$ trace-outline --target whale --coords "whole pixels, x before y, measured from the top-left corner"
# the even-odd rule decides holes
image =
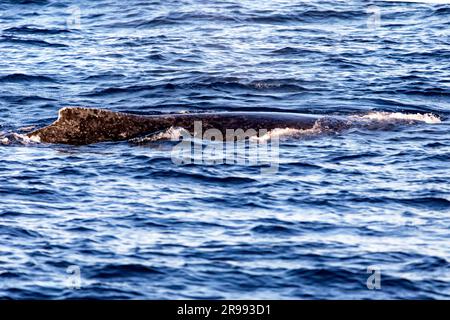
[[[216,129],[226,137],[229,130],[242,130],[253,135],[279,128],[288,128],[305,130],[313,128],[317,121],[323,117],[316,115],[289,113],[265,112],[222,112],[200,113],[182,113],[147,115],[141,115],[112,111],[104,109],[77,107],[66,107],[59,110],[57,120],[48,126],[38,129],[27,134],[29,138],[44,143],[75,145],[86,145],[103,142],[113,142],[130,140],[164,131],[174,127],[180,127],[194,134],[196,123],[201,123],[203,130]]]
[[[213,140],[231,141],[247,139],[254,136],[261,137],[274,130],[278,129],[299,130],[303,133],[316,135],[329,133],[334,134],[353,128],[368,130],[390,130],[398,126],[424,123],[429,124],[441,123],[440,117],[433,114],[408,113],[376,111],[364,114],[342,115],[305,114],[284,112],[216,112],[194,113],[173,113],[150,115],[143,115],[113,111],[105,109],[78,107],[66,107],[59,110],[57,120],[47,126],[25,134],[26,138],[34,142],[73,145],[86,145],[103,142],[129,141],[134,144],[143,141],[153,141],[150,137],[157,137],[159,133],[166,132],[173,128],[180,128],[195,137],[212,137],[206,134],[211,131],[215,131]]]

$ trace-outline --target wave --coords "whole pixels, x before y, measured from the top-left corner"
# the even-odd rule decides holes
[[[307,89],[297,84],[295,80],[287,79],[266,79],[249,81],[239,80],[233,78],[229,79],[228,78],[220,79],[209,78],[207,79],[201,79],[196,82],[187,82],[181,83],[173,82],[162,84],[133,85],[124,87],[118,87],[100,88],[83,94],[83,96],[90,97],[99,97],[117,94],[122,94],[163,90],[198,90],[202,89],[221,90],[241,90],[260,91],[293,92],[305,92]]]
[[[365,12],[361,11],[341,10],[343,11],[333,10],[317,10],[311,9],[309,10],[305,10],[302,12],[291,13],[285,14],[256,15],[243,19],[244,21],[249,22],[267,24],[278,24],[298,22],[309,22],[313,21],[316,22],[321,20],[325,20],[348,19],[346,20],[355,19],[364,16]]]
[[[9,2],[15,4],[47,4],[50,2],[47,0],[8,0],[5,2]]]
[[[14,73],[16,74],[11,74],[3,76],[0,76],[0,83],[7,82],[12,82],[16,83],[23,82],[56,82],[54,79],[46,76],[36,75],[31,75],[19,73]]]
[[[152,27],[164,25],[182,24],[190,21],[194,22],[203,21],[213,21],[217,23],[218,21],[227,22],[237,22],[242,21],[236,17],[216,13],[188,12],[172,12],[168,14],[156,17],[150,20],[143,20],[133,21],[127,24],[128,26],[143,27]]]
[[[162,14],[152,18],[139,18],[112,24],[106,24],[102,27],[123,28],[139,28],[143,29],[162,26],[167,26],[190,23],[196,23],[199,21],[210,21],[215,23],[222,22],[243,22],[240,18],[235,15],[227,15],[216,12],[187,11],[186,11],[174,11],[166,14]]]
[[[27,26],[21,26],[19,27],[12,27],[4,30],[2,31],[8,33],[29,34],[43,34],[52,35],[66,33],[70,33],[71,31],[67,29],[52,29],[42,28]]]
[[[41,234],[36,231],[23,228],[19,227],[13,227],[5,225],[0,225],[0,230],[1,234],[15,238],[42,238]]]
[[[0,38],[0,42],[16,44],[22,44],[35,46],[44,47],[68,47],[67,45],[60,43],[51,43],[43,40],[33,39],[29,39],[14,37],[15,36],[2,35]]]
[[[108,264],[92,268],[89,272],[92,277],[103,279],[121,277],[119,278],[128,277],[138,277],[156,275],[162,274],[164,273],[162,269],[151,266],[144,265],[140,264]]]
[[[271,54],[280,55],[304,55],[306,56],[312,54],[320,54],[321,52],[317,50],[308,49],[304,48],[287,47],[283,47],[285,48],[278,49],[271,51]]]
[[[442,7],[435,9],[432,15],[445,15],[447,17],[450,12],[450,7],[446,6],[444,7]],[[447,3],[448,5],[448,2]]]

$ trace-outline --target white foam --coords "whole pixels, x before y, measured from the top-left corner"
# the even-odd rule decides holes
[[[186,136],[190,137],[190,133],[185,129],[180,127],[172,127],[167,130],[156,135],[154,137],[155,140],[173,140],[175,141],[180,139],[180,137],[186,137]]]
[[[249,139],[252,141],[256,141],[262,143],[266,142],[274,138],[290,137],[299,136],[307,134],[311,134],[313,133],[313,129],[307,129],[305,130],[289,128],[277,128],[267,132],[267,133],[261,136],[254,136]]]
[[[326,121],[322,121],[326,118],[320,119],[316,121],[312,128],[308,129],[300,129],[285,127],[287,128],[278,128],[271,130],[265,134],[261,136],[257,136],[251,137],[252,140],[260,142],[266,142],[274,138],[278,139],[281,138],[285,138],[298,137],[296,138],[304,137],[308,137],[324,133],[336,131],[335,129],[329,127]]]
[[[397,112],[392,113],[390,112],[371,112],[365,115],[353,116],[349,118],[359,120],[369,120],[382,122],[389,121],[389,122],[394,121],[402,121],[419,122],[423,122],[429,124],[434,124],[441,123],[441,119],[438,116],[431,113],[423,114],[418,113],[414,114],[410,114]]]
[[[137,143],[153,142],[157,141],[166,140],[170,140],[175,141],[180,140],[180,137],[190,137],[190,135],[188,131],[183,128],[179,127],[172,127],[168,129],[163,131],[156,134],[152,134],[147,136],[133,139],[130,141]]]
[[[31,137],[26,136],[24,136],[28,138],[30,142],[35,143],[41,143],[41,139],[40,136],[36,135],[32,135]]]
[[[13,139],[13,140],[25,145],[39,143],[41,142],[40,136],[34,135],[30,137],[24,134],[13,133],[11,136]]]

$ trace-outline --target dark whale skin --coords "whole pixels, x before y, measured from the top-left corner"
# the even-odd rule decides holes
[[[143,116],[100,109],[74,107],[60,109],[58,119],[50,125],[27,134],[31,138],[37,139],[41,142],[46,143],[77,145],[84,145],[109,141],[123,141],[175,127],[181,127],[193,133],[195,121],[201,121],[202,130],[215,129],[226,135],[226,130],[234,130],[241,129],[245,131],[252,129],[258,132],[262,130],[270,130],[278,128],[311,129],[320,117],[316,116],[290,113],[244,112],[193,113],[189,114],[171,114]]]

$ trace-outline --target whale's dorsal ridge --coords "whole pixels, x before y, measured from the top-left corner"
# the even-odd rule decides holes
[[[43,142],[53,143],[57,142],[77,145],[78,144],[87,144],[101,141],[118,140],[123,137],[134,136],[141,131],[146,129],[151,119],[146,120],[136,116],[102,109],[81,107],[63,107],[58,112],[58,118],[51,125],[37,130],[28,134],[28,136]]]
[[[83,107],[62,107],[58,112],[58,117],[56,122],[61,123],[72,121],[78,119],[82,119],[88,117],[86,116],[91,116],[98,117],[103,114],[114,114],[112,113],[114,112],[103,109],[98,109]]]

